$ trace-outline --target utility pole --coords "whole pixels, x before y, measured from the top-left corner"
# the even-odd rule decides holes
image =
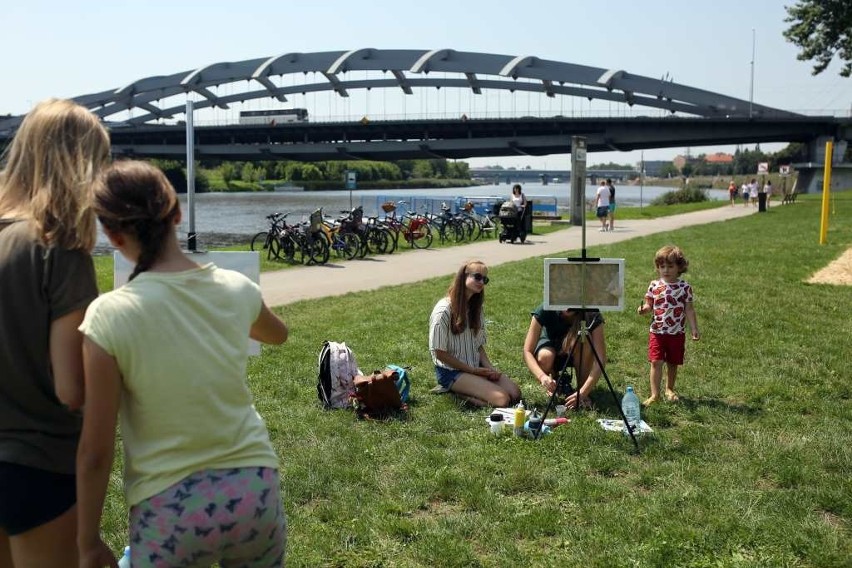
[[[755,30],[756,29],[752,28],[752,50],[750,80],[749,105],[749,118],[751,119],[753,115],[753,101],[754,79],[754,70],[755,48]]]

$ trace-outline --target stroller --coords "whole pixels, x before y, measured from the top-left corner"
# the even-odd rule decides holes
[[[509,241],[513,244],[517,238],[523,244],[527,236],[522,223],[522,211],[518,211],[513,202],[510,200],[502,203],[499,208],[499,218],[501,223],[502,229],[499,235],[499,242]]]

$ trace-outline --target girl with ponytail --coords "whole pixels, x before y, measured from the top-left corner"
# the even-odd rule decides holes
[[[110,241],[135,267],[128,283],[100,297],[90,305],[80,329],[85,336],[83,350],[87,399],[78,454],[79,540],[80,567],[113,565],[114,557],[100,537],[99,527],[113,460],[116,423],[120,420],[124,453],[125,495],[130,511],[131,564],[135,566],[221,565],[265,568],[283,566],[287,528],[279,491],[278,461],[264,423],[253,406],[245,377],[249,338],[276,345],[286,341],[288,328],[263,302],[259,287],[243,275],[208,264],[202,267],[181,251],[175,229],[182,216],[174,190],[160,170],[143,162],[117,162],[105,172],[94,194],[94,211]]]

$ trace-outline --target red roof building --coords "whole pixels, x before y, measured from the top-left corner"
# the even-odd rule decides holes
[[[729,164],[733,163],[734,155],[721,152],[717,152],[717,153],[706,155],[704,159],[705,163],[710,164]]]

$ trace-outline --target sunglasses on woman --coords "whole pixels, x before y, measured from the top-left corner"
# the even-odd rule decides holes
[[[472,277],[475,281],[480,282],[481,282],[485,285],[487,285],[490,281],[489,277],[477,272],[475,273],[469,273],[468,276]]]

